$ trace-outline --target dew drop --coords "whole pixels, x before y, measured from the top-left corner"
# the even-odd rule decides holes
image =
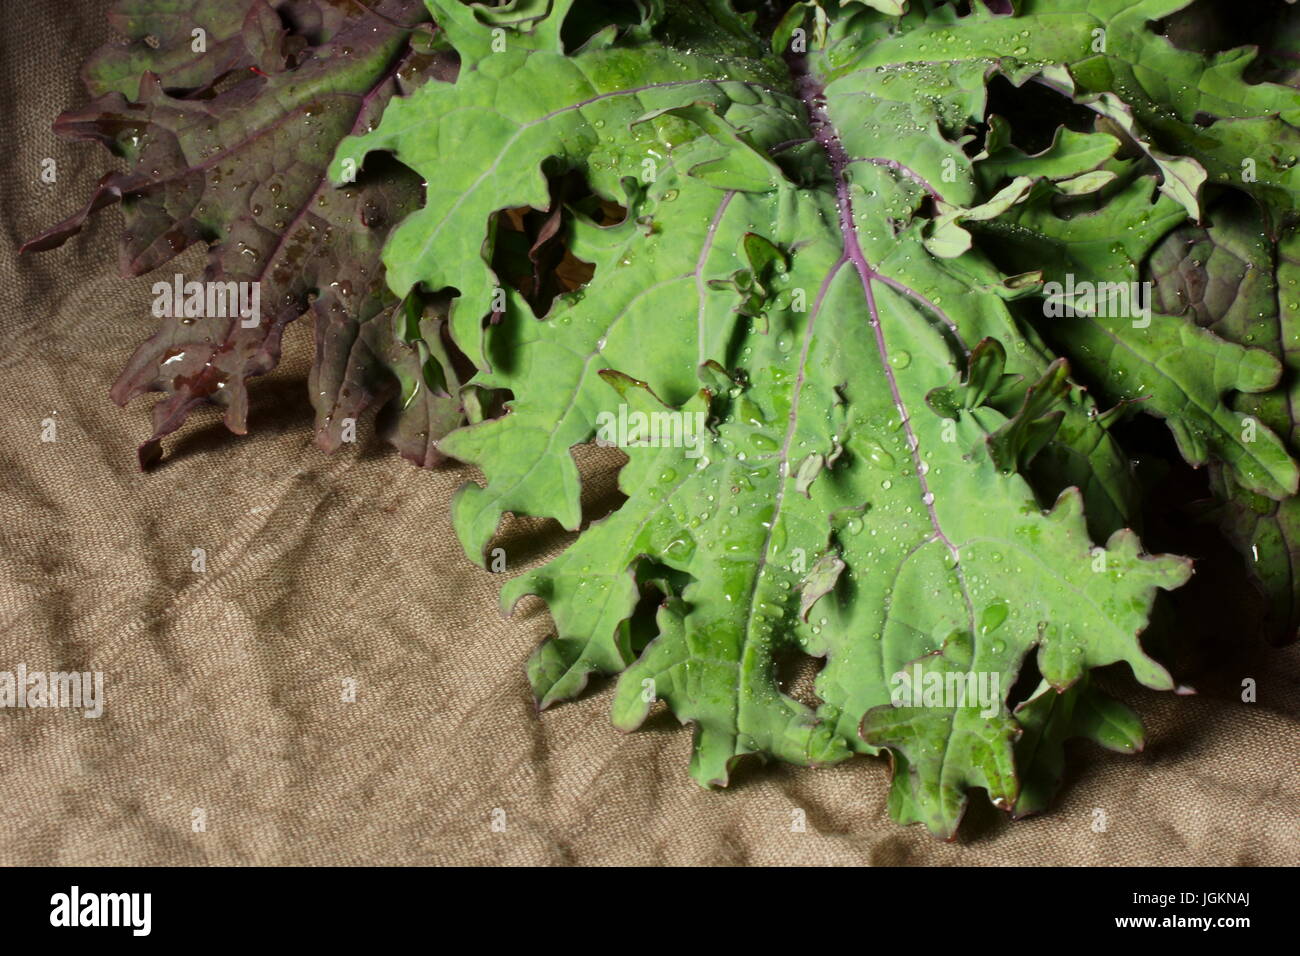
[[[1008,607],[1006,603],[999,601],[987,606],[981,614],[979,622],[979,631],[981,635],[987,635],[997,630],[1006,620],[1008,613]]]
[[[909,353],[900,349],[889,356],[889,362],[891,366],[897,369],[902,369],[908,367],[911,361],[911,357]]]

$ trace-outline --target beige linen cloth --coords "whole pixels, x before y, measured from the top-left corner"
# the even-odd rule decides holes
[[[48,129],[60,109],[85,102],[75,74],[84,56],[107,38],[103,2],[68,0],[6,10],[0,57],[4,117],[0,307],[0,670],[103,671],[106,703],[98,720],[68,710],[0,709],[0,864],[1294,864],[1300,857],[1300,655],[1265,649],[1248,634],[1227,635],[1198,675],[1195,698],[1145,692],[1126,677],[1117,686],[1146,719],[1150,742],[1141,756],[1115,756],[1086,743],[1072,747],[1066,784],[1052,813],[1012,824],[976,793],[959,841],[949,845],[887,819],[887,764],[864,758],[817,772],[780,765],[744,767],[728,791],[706,792],[687,777],[690,732],[662,713],[634,735],[620,735],[607,720],[609,684],[539,716],[532,704],[522,665],[551,622],[537,602],[507,620],[497,611],[498,578],[468,563],[448,526],[447,503],[470,469],[415,470],[367,433],[331,458],[313,446],[304,378],[312,344],[305,322],[290,329],[283,368],[253,385],[250,437],[232,437],[207,408],[167,443],[168,462],[148,475],[136,470],[133,448],[148,432],[149,399],[118,410],[106,393],[136,344],[152,331],[150,278],[115,276],[117,213],[111,210],[63,249],[17,260],[15,246],[81,204],[110,159],[98,148],[62,143]],[[518,521],[505,530],[512,573],[556,553],[568,539],[551,524]],[[609,460],[587,455],[595,499],[609,496],[614,474]],[[1240,680],[1258,680],[1258,703],[1240,702]],[[44,158],[56,160],[57,183],[40,181]],[[197,273],[202,258],[192,250],[177,268]],[[45,419],[56,421],[56,442],[40,441]],[[205,549],[207,571],[191,570],[195,548]]]

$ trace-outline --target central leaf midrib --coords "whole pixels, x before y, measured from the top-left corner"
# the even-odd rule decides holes
[[[861,281],[882,371],[889,386],[891,397],[899,415],[924,504],[936,539],[943,543],[953,557],[973,634],[974,610],[961,566],[959,549],[943,529],[934,506],[934,496],[930,489],[919,451],[919,447],[899,385],[890,363],[882,322],[872,286],[873,279],[883,279],[867,261],[857,236],[847,175],[850,159],[826,110],[824,88],[813,75],[804,55],[789,53],[786,58],[795,86],[796,94],[808,112],[808,120],[816,142],[826,151],[834,180],[840,230],[844,246],[844,258],[853,265]]]

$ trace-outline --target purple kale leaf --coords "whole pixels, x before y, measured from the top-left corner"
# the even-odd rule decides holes
[[[161,457],[161,439],[181,426],[193,407],[208,401],[224,407],[226,427],[239,435],[247,431],[248,380],[277,366],[284,327],[309,310],[315,318],[316,360],[310,380],[318,443],[328,451],[349,438],[357,416],[370,405],[383,403],[378,429],[406,458],[426,466],[440,461],[434,442],[461,419],[457,362],[443,338],[438,310],[415,292],[401,303],[388,288],[379,255],[391,227],[421,205],[421,178],[394,161],[370,163],[342,188],[331,186],[324,172],[341,139],[372,127],[390,99],[425,82],[454,79],[457,60],[440,41],[419,0],[378,0],[368,5],[327,0],[197,0],[161,6],[148,0],[125,0],[114,10],[113,23],[130,41],[98,51],[84,69],[92,103],[59,117],[54,128],[66,137],[97,142],[127,161],[128,171],[105,174],[85,208],[24,245],[25,252],[57,247],[80,230],[91,214],[120,201],[124,222],[119,264],[124,275],[138,275],[158,269],[197,241],[209,246],[203,282],[258,284],[258,315],[171,314],[161,279],[155,311],[168,313],[159,332],[138,348],[110,393],[120,405],[149,390],[164,393],[154,409],[153,433],[139,450],[142,465]]]

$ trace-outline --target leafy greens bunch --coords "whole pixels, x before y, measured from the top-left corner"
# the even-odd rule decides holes
[[[446,1],[129,2],[118,13],[125,34],[156,40],[98,54],[86,74],[96,102],[59,125],[127,156],[132,171],[107,175],[86,210],[35,242],[60,243],[96,208],[119,198],[125,207],[124,268],[146,272],[195,240],[210,243],[210,276],[260,278],[278,307],[256,330],[222,320],[168,325],[133,357],[114,397],[162,388],[149,453],[197,401],[218,400],[241,431],[249,379],[275,364],[281,328],[310,306],[318,345],[312,386],[322,445],[336,445],[338,418],[390,398],[384,430],[405,455],[428,465],[443,455],[479,466],[485,480],[456,494],[451,517],[466,552],[481,564],[506,513],[548,517],[581,534],[562,555],[507,582],[504,606],[535,594],[548,604],[558,632],[532,655],[528,674],[541,706],[576,696],[594,674],[616,675],[613,722],[633,730],[659,700],[695,729],[691,773],[704,786],[722,785],[747,754],[815,766],[888,750],[894,771],[890,813],[951,838],[974,787],[1016,816],[1043,810],[1060,778],[1065,739],[1080,736],[1124,752],[1143,745],[1137,716],[1093,686],[1090,670],[1123,661],[1146,687],[1174,690],[1175,680],[1139,643],[1158,593],[1188,581],[1191,561],[1142,549],[1143,494],[1119,423],[1143,413],[1163,421],[1187,464],[1209,466],[1219,524],[1249,559],[1279,634],[1297,627],[1296,378],[1300,105],[1285,58],[1170,39],[1198,25],[1185,0],[810,0],[792,5],[701,0],[517,0],[494,6]],[[626,453],[618,508],[584,526],[574,446],[609,435]],[[791,658],[821,659],[813,693],[798,695],[781,678]],[[186,52],[195,22],[211,37],[202,57]]]

